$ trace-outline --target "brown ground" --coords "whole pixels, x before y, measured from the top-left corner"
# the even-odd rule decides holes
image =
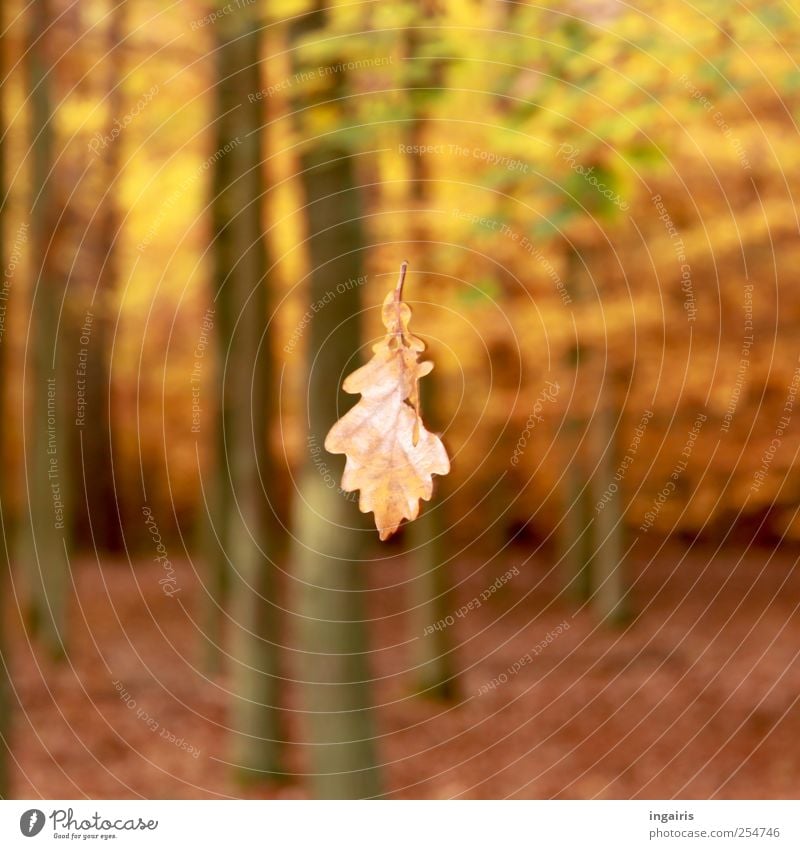
[[[401,557],[372,569],[373,658],[381,735],[380,748],[392,797],[547,798],[800,797],[800,620],[800,577],[791,551],[696,548],[638,552],[634,595],[641,618],[622,634],[597,627],[590,613],[553,601],[556,583],[541,561],[523,564],[525,554],[515,550],[503,564],[464,560],[458,565],[457,609],[515,564],[521,572],[487,602],[453,625],[464,695],[459,705],[442,706],[409,695],[409,639]],[[175,798],[240,796],[301,797],[305,793],[301,779],[279,788],[259,787],[244,793],[229,780],[224,764],[226,707],[225,679],[207,680],[200,671],[198,629],[188,614],[196,605],[198,588],[189,562],[178,566],[184,609],[159,590],[160,566],[147,562],[98,566],[86,560],[75,571],[80,604],[74,612],[74,647],[68,662],[58,667],[16,640],[13,665],[20,703],[12,742],[17,762],[14,797]],[[572,624],[532,662],[486,695],[477,696],[480,687],[508,669],[565,619]],[[161,727],[186,741],[184,748],[161,738],[123,702],[113,684],[116,679]],[[307,770],[300,747],[293,744],[289,760],[293,771]],[[289,733],[300,740],[297,716],[293,716]],[[287,704],[298,705],[298,694],[289,688]],[[189,745],[201,752],[195,759],[186,750]]]

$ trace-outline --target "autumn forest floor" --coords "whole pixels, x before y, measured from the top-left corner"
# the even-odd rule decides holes
[[[791,550],[681,547],[673,544],[640,552],[631,567],[634,605],[641,615],[623,632],[599,627],[589,611],[556,599],[557,582],[545,559],[526,562],[524,551],[513,549],[504,562],[462,559],[454,566],[456,610],[516,564],[520,571],[486,602],[450,627],[461,675],[461,699],[445,705],[412,695],[409,674],[411,644],[403,585],[408,567],[400,555],[371,570],[372,666],[388,792],[394,798],[720,798],[800,796],[800,577]],[[87,559],[76,565],[77,602],[71,617],[73,645],[66,663],[56,664],[31,651],[20,634],[13,645],[13,676],[21,706],[16,710],[12,744],[16,760],[13,794],[15,798],[136,798],[304,797],[302,778],[278,786],[238,787],[226,768],[226,676],[206,677],[202,671],[197,606],[201,588],[189,562],[176,564],[182,605],[164,595],[159,586],[160,566],[151,562],[97,564]],[[301,741],[300,695],[291,683],[286,688],[290,743],[287,761],[292,773],[308,772]],[[508,671],[550,633],[557,634],[532,662]]]

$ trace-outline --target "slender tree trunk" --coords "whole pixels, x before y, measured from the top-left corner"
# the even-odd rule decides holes
[[[583,454],[578,444],[586,421],[576,414],[572,414],[564,430],[571,456],[567,462],[564,478],[564,519],[562,525],[562,562],[564,569],[563,581],[567,594],[579,603],[590,600],[593,588],[592,579],[593,535],[592,531],[591,496]]]
[[[566,472],[564,538],[565,581],[574,597],[581,602],[589,601],[602,619],[610,624],[621,624],[627,619],[626,586],[620,561],[623,553],[624,533],[619,493],[599,511],[595,508],[613,481],[617,465],[615,445],[613,395],[617,376],[612,372],[603,374],[603,364],[596,351],[589,346],[578,343],[574,352],[575,378],[578,388],[576,395],[578,405],[591,392],[600,392],[595,413],[591,417],[581,408],[572,413],[566,427],[570,456]],[[577,304],[586,304],[591,294],[586,265],[591,261],[591,253],[583,255],[575,247],[570,251],[568,269],[572,299]]]
[[[576,408],[570,412],[564,427],[568,458],[564,476],[564,520],[562,524],[562,561],[564,568],[563,582],[568,595],[582,603],[590,599],[593,588],[591,565],[593,556],[593,521],[586,444],[587,415],[582,405],[586,402],[581,388],[585,380],[587,360],[591,358],[590,350],[577,339],[574,349],[570,352],[568,365],[573,369],[577,390],[574,394]],[[572,301],[579,307],[585,304],[588,294],[587,274],[582,257],[576,248],[569,247],[566,275]]]
[[[262,173],[262,121],[259,101],[251,102],[246,95],[260,90],[260,19],[255,4],[226,12],[224,6],[216,23],[218,76],[217,87],[218,175],[214,217],[220,236],[215,296],[220,304],[218,325],[221,357],[221,437],[223,452],[217,459],[218,480],[215,509],[220,509],[225,551],[230,564],[231,655],[231,685],[236,697],[232,709],[233,732],[231,758],[241,779],[276,778],[282,776],[281,746],[283,738],[279,710],[280,676],[276,638],[275,570],[279,545],[278,530],[266,495],[274,480],[274,470],[267,444],[274,394],[268,319],[267,256],[261,215],[265,191]],[[219,582],[223,564],[217,561],[215,581]],[[230,262],[222,280],[223,262]]]
[[[446,530],[440,501],[435,492],[431,503],[423,504],[419,518],[407,526],[413,574],[411,581],[411,597],[414,640],[412,644],[415,662],[415,690],[424,696],[446,700],[456,699],[458,686],[453,659],[453,639],[449,629],[431,627],[453,613],[452,582],[450,578],[452,563],[444,564],[444,542]],[[419,382],[421,407],[429,427],[437,431],[434,401],[436,394],[435,371]]]
[[[415,691],[429,697],[446,700],[455,698],[458,690],[454,664],[452,633],[446,629],[429,629],[452,612],[452,599],[450,572],[453,564],[443,565],[445,529],[442,510],[435,491],[431,503],[422,506],[420,517],[408,526],[407,533],[410,545],[412,626],[415,668]],[[428,170],[429,156],[410,156],[412,175],[409,190],[412,212],[409,229],[413,245],[413,260],[418,271],[428,272],[430,262],[429,235],[425,221],[430,195],[430,184],[435,175]],[[427,62],[430,66],[428,85],[433,88],[444,90],[444,62],[417,57],[420,52],[420,34],[416,28],[407,30],[406,40],[408,60]],[[429,427],[437,431],[436,403],[438,396],[439,376],[435,370],[420,382],[420,401]],[[409,127],[410,147],[424,145],[427,120],[425,105],[415,103],[415,116]],[[424,3],[423,14],[429,20],[433,12],[432,5]],[[429,351],[427,356],[435,360]]]
[[[629,618],[627,588],[622,565],[624,538],[623,523],[622,494],[617,492],[604,502],[603,508],[598,511],[596,506],[608,491],[617,471],[616,443],[614,433],[614,409],[607,404],[603,404],[590,425],[590,433],[592,456],[596,464],[591,484],[596,545],[593,567],[596,585],[593,603],[596,611],[602,620],[611,625],[624,624]]]
[[[51,74],[45,42],[45,32],[52,18],[48,0],[35,0],[29,11],[29,47],[27,51],[30,106],[32,207],[31,214],[31,253],[38,266],[34,265],[29,333],[31,377],[27,384],[32,395],[31,416],[24,446],[27,508],[20,532],[26,536],[21,548],[28,568],[29,585],[33,591],[31,625],[34,632],[40,629],[46,646],[54,657],[65,653],[64,637],[70,580],[68,529],[70,525],[68,451],[68,417],[72,399],[68,394],[72,387],[67,360],[59,343],[59,326],[67,321],[68,309],[62,306],[65,299],[65,282],[56,271],[54,260],[53,180]]]
[[[374,746],[375,728],[371,709],[367,637],[363,599],[363,544],[366,531],[355,504],[323,477],[313,461],[331,426],[354,401],[339,390],[344,376],[358,366],[360,294],[357,284],[346,290],[313,315],[308,333],[309,353],[308,391],[309,455],[300,477],[294,520],[296,541],[292,558],[297,597],[298,627],[302,657],[300,669],[306,704],[314,794],[319,798],[362,798],[378,795],[381,788]],[[320,302],[330,290],[362,276],[360,208],[351,160],[344,151],[329,151],[303,158],[312,267],[310,305]],[[329,455],[325,460],[339,478],[342,470],[340,459]]]
[[[203,630],[206,639],[204,657],[206,671],[210,674],[217,674],[223,665],[223,624],[229,604],[231,577],[231,566],[227,547],[230,536],[229,520],[235,505],[226,459],[226,441],[225,424],[230,425],[234,409],[233,401],[225,390],[224,370],[228,341],[232,337],[234,322],[232,287],[228,280],[235,263],[232,220],[235,210],[230,188],[235,178],[232,158],[230,154],[218,156],[213,169],[211,211],[213,235],[213,254],[212,305],[216,337],[213,359],[206,353],[206,362],[212,364],[215,393],[219,405],[215,427],[210,440],[205,440],[209,458],[202,480],[203,500],[199,503],[198,546],[206,566],[205,586],[201,601]],[[226,114],[229,110],[238,108],[237,93],[234,81],[235,70],[234,57],[217,50],[217,79],[216,93],[215,152],[224,152],[235,135],[236,129]]]
[[[212,440],[207,443],[209,459],[202,473],[202,490],[204,497],[199,504],[198,549],[205,563],[205,579],[201,599],[201,619],[205,641],[203,656],[204,667],[207,674],[216,676],[223,668],[224,622],[229,605],[231,577],[231,569],[227,547],[229,519],[236,503],[232,497],[225,458],[225,440],[222,408],[218,412]],[[222,361],[219,353],[223,350],[225,330],[230,330],[230,323],[220,316],[223,311],[224,291],[221,287],[225,276],[223,274],[216,289],[219,293],[214,309],[218,330],[217,337],[219,344],[213,361],[206,353],[206,362],[212,362],[217,399],[223,399]],[[214,246],[216,255],[224,251],[224,246],[218,243],[226,238],[217,235]]]
[[[308,346],[308,452],[300,477],[294,512],[293,574],[302,685],[305,707],[313,792],[318,799],[352,799],[373,797],[381,793],[381,779],[377,763],[368,658],[369,649],[363,600],[364,582],[362,555],[368,532],[355,503],[329,484],[316,465],[329,428],[356,400],[341,391],[343,377],[358,366],[361,299],[359,277],[363,280],[361,200],[349,151],[328,140],[312,141],[302,158],[311,265],[309,304],[310,324],[305,335]],[[292,29],[295,39],[324,25],[324,6],[320,6]],[[319,102],[346,93],[342,74],[326,75],[327,91],[316,91]],[[326,466],[340,479],[344,461],[338,456],[325,455]],[[310,70],[295,62],[298,71]],[[321,310],[313,307],[324,300]]]
[[[10,668],[11,659],[8,643],[7,625],[5,614],[8,605],[4,604],[0,621],[0,799],[9,799],[11,786],[10,763],[12,716],[12,692]],[[4,602],[8,595],[8,591],[11,585],[7,543],[4,536],[0,553],[0,588]],[[7,511],[4,503],[0,515],[0,531],[5,532]]]
[[[100,550],[118,552],[123,548],[117,496],[113,474],[109,368],[110,346],[109,309],[119,281],[118,243],[121,219],[117,198],[119,191],[124,133],[103,149],[95,166],[103,168],[105,192],[96,227],[101,261],[97,282],[90,292],[81,320],[79,364],[85,364],[85,374],[79,377],[85,388],[85,415],[78,426],[83,470],[78,488],[81,497],[75,511],[76,540]],[[126,0],[113,0],[107,35],[108,52],[107,56],[106,101],[108,109],[107,134],[110,138],[116,122],[126,113],[123,89],[125,74],[124,45],[127,11]]]
[[[451,635],[446,628],[433,628],[437,623],[453,613],[451,582],[446,572],[452,564],[444,564],[443,526],[441,510],[435,498],[431,503],[424,506],[418,519],[409,526],[408,531],[415,574],[411,581],[411,597],[414,640],[413,644],[415,667],[415,691],[427,697],[449,700],[456,698],[458,689],[453,660],[453,647]]]
[[[8,799],[10,795],[10,747],[11,713],[10,653],[8,649],[6,613],[10,587],[9,526],[7,469],[5,463],[0,463],[0,798]],[[6,264],[5,240],[7,224],[6,151],[3,95],[0,91],[0,274],[0,313],[2,320],[0,327],[0,374],[7,374],[8,299],[11,281],[8,277],[10,271]],[[5,22],[0,13],[0,75],[6,72],[4,27]],[[6,395],[7,383],[0,384],[0,421],[6,421]]]

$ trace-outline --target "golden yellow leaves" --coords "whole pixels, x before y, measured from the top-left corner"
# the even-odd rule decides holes
[[[325,448],[332,453],[344,453],[347,458],[341,488],[347,492],[360,490],[359,508],[363,512],[373,512],[381,540],[386,540],[396,531],[403,519],[413,520],[419,515],[419,499],[430,500],[433,487],[432,474],[448,474],[451,465],[441,439],[425,429],[420,416],[418,380],[433,370],[433,363],[417,361],[426,345],[407,330],[412,311],[402,300],[402,289],[407,265],[404,261],[396,288],[386,296],[382,310],[382,319],[387,331],[385,338],[373,346],[374,355],[368,363],[348,376],[342,385],[346,392],[362,395],[362,399],[330,429],[325,441]]]

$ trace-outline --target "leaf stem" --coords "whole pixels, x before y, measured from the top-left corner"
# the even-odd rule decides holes
[[[401,265],[399,276],[395,291],[395,299],[398,304],[402,299],[402,295],[408,263],[409,262],[404,260]]]

